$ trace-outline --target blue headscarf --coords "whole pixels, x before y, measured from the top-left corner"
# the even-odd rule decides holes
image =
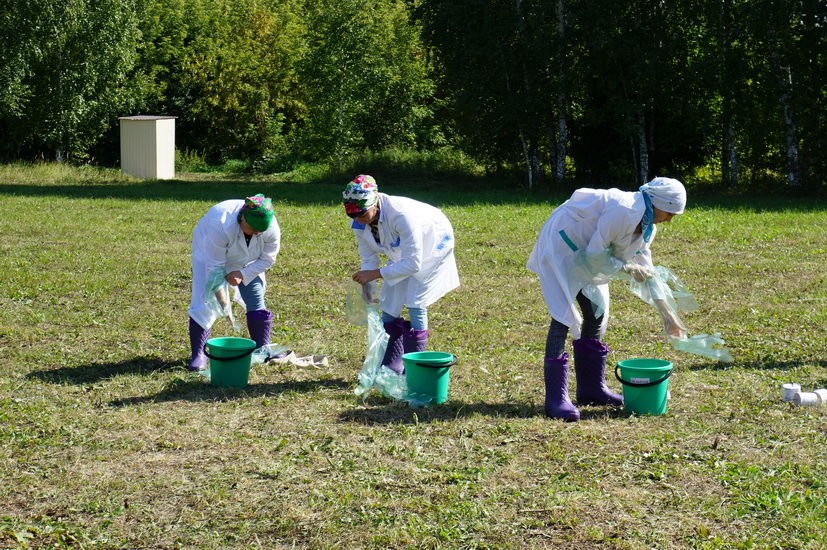
[[[644,200],[645,208],[644,214],[641,221],[641,227],[643,239],[645,243],[649,242],[651,238],[654,226],[653,221],[653,208],[652,201],[646,190],[649,188],[645,185],[639,188]]]

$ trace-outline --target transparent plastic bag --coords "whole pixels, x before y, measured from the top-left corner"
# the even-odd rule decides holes
[[[367,306],[375,306],[379,303],[377,288],[375,281],[363,285],[351,280],[347,286],[345,297],[345,313],[347,321],[358,326],[364,326],[368,324],[367,310]]]
[[[596,253],[590,253],[585,250],[576,251],[570,272],[570,278],[582,285],[582,292],[594,305],[594,312],[596,317],[602,316],[607,309],[607,304],[604,296],[598,287],[607,283],[614,278],[618,278],[618,274],[622,274],[623,263],[611,254],[614,250],[610,247]]]
[[[428,406],[434,398],[429,396],[412,393],[408,389],[406,376],[398,374],[382,364],[388,341],[388,335],[385,331],[379,311],[375,305],[365,304],[364,308],[368,330],[367,339],[368,349],[362,368],[358,374],[356,387],[353,392],[363,400],[367,399],[370,389],[374,388],[386,397],[406,402],[413,407]]]
[[[236,319],[233,313],[233,293],[238,291],[226,283],[225,276],[226,274],[223,268],[218,268],[209,274],[205,288],[203,299],[208,308],[219,318],[227,317],[235,332],[241,332],[241,325]]]
[[[265,363],[271,359],[281,357],[292,351],[287,346],[271,343],[272,344],[265,345],[258,348],[252,353],[251,360],[251,364]]]
[[[361,399],[366,399],[367,395],[380,376],[381,369],[391,370],[381,364],[387,347],[388,335],[384,329],[378,309],[374,306],[365,306],[366,323],[368,328],[367,335],[367,342],[368,348],[361,371],[359,373],[357,386],[354,391]]]
[[[692,354],[703,356],[712,359],[724,362],[732,362],[733,359],[729,351],[726,347],[713,347],[716,345],[722,345],[726,342],[720,337],[720,333],[709,334],[700,334],[683,338],[668,338],[670,344],[677,350]]]
[[[717,345],[723,346],[726,342],[720,337],[721,333],[688,335],[678,312],[696,310],[699,306],[695,298],[682,281],[668,268],[661,266],[655,266],[653,271],[654,275],[640,283],[622,272],[612,277],[629,282],[629,289],[643,301],[656,308],[664,324],[664,334],[667,340],[676,350],[730,363],[733,359],[727,347],[713,347]],[[680,329],[680,338],[669,333],[674,329]]]

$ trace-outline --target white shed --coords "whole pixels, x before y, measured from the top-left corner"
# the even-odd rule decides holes
[[[171,179],[175,177],[175,122],[176,116],[159,116],[141,115],[137,116],[120,117],[120,138],[121,170],[126,173],[139,178],[156,179]]]

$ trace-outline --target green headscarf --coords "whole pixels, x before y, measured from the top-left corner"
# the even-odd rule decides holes
[[[262,194],[258,194],[251,197],[246,198],[239,215],[239,222],[242,216],[251,227],[258,232],[264,232],[269,228],[275,216],[271,198],[266,197]]]

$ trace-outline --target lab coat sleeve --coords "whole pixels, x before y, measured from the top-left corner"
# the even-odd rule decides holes
[[[280,228],[274,221],[274,226],[269,230],[263,234],[264,238],[264,242],[262,251],[259,257],[254,261],[240,269],[245,284],[249,284],[254,278],[267,270],[275,263],[277,255],[280,249]]]
[[[651,268],[654,268],[650,246],[654,239],[658,228],[654,225],[652,235],[648,243],[644,243],[638,254],[635,254],[633,261],[637,264]]]
[[[380,272],[388,284],[392,285],[420,271],[423,261],[423,255],[422,232],[410,215],[402,215],[397,218],[397,224],[394,229],[400,236],[401,259],[387,266],[381,268]]]
[[[596,229],[587,246],[587,254],[592,258],[600,258],[601,271],[607,275],[618,271],[626,263],[632,260],[631,254],[636,251],[628,252],[635,230],[634,223],[629,220],[629,216],[625,209],[617,208],[610,208],[603,213],[598,220]],[[612,256],[606,257],[606,251],[616,254],[628,253],[630,257]],[[612,266],[612,270],[606,270],[609,262]]]
[[[214,272],[217,268],[222,268],[226,265],[227,257],[227,252],[229,245],[229,239],[220,224],[205,226],[197,235],[198,242],[197,245],[201,253],[201,260],[206,268],[206,272],[208,276]]]

